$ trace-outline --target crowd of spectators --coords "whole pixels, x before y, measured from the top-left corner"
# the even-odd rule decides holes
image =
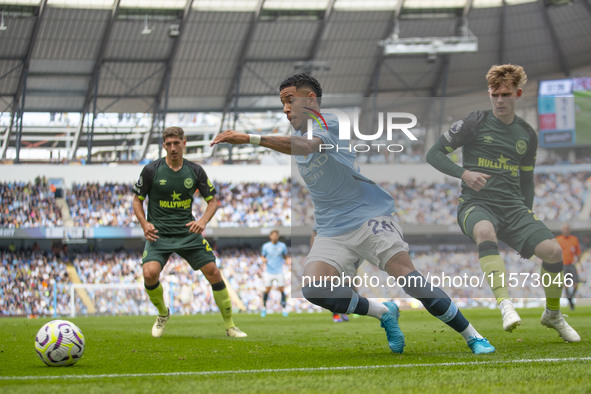
[[[410,179],[406,184],[383,182],[379,184],[393,196],[401,224],[434,224],[451,225],[456,223],[456,216],[458,201],[460,194],[460,185],[456,182],[433,183],[429,182],[420,182]],[[571,173],[539,173],[535,175],[535,188],[534,211],[541,220],[551,220],[566,221],[573,220],[578,218],[591,188],[591,172],[584,172]],[[292,191],[293,225],[313,224],[313,206],[306,188],[301,185],[293,184]]]
[[[401,223],[410,224],[450,224],[455,223],[455,214],[459,196],[459,187],[457,183],[441,183],[417,182],[412,178],[408,183],[404,184],[392,183],[382,185],[393,197],[396,203],[396,207],[399,217]]]
[[[221,183],[217,185],[220,206],[216,214],[217,226],[222,227],[278,227],[291,225],[290,180],[276,183]]]
[[[66,315],[69,311],[69,297],[70,281],[65,264],[57,255],[39,250],[16,251],[12,250],[0,250],[0,315]]]
[[[91,253],[69,255],[58,251],[44,253],[38,249],[25,252],[1,251],[0,281],[1,315],[67,314],[70,283],[65,268],[65,261],[71,261],[83,283],[136,285],[135,289],[116,291],[112,289],[92,289],[88,295],[94,299],[98,313],[116,313],[151,314],[153,309],[143,290],[139,252]],[[273,227],[295,225],[313,225],[313,209],[306,187],[287,181],[274,183],[216,183],[221,206],[210,226],[215,227]],[[138,226],[133,214],[131,185],[86,183],[74,185],[66,194],[71,216],[75,226]],[[44,178],[38,178],[34,183],[14,182],[0,183],[0,227],[6,228],[63,226],[62,215],[50,186]],[[411,180],[405,184],[387,183],[381,184],[396,199],[398,213],[403,224],[454,224],[459,188],[457,183],[428,183]],[[536,173],[536,195],[534,211],[543,220],[569,221],[578,218],[591,188],[591,172],[561,173]],[[211,312],[217,310],[211,296],[210,286],[199,272],[195,272],[180,258],[174,256],[164,270],[163,280],[175,311],[186,314]],[[218,260],[226,278],[248,312],[258,312],[262,307],[261,293],[263,289],[261,263],[257,250],[222,250]],[[467,250],[422,248],[413,249],[413,261],[423,273],[480,276],[476,252]],[[522,259],[513,252],[503,252],[510,272],[534,274],[539,272],[538,264]],[[452,297],[468,300],[481,299],[490,295],[487,287],[447,288]],[[361,288],[359,292],[374,297],[399,297],[404,300],[406,295],[399,289],[387,287],[387,293]],[[288,302],[288,309],[297,313],[319,309],[297,297]],[[515,296],[529,298],[544,297],[540,287],[526,286],[515,290]],[[279,311],[279,292],[271,292],[268,310]],[[202,214],[205,205],[200,197],[195,196],[194,212],[196,218]],[[287,289],[293,278],[295,292],[301,285],[299,279],[286,273]],[[301,270],[302,257],[295,254],[292,259],[296,271]],[[360,271],[379,276],[373,267],[365,265]],[[77,300],[78,313],[87,313],[86,305]],[[591,292],[583,286],[579,294],[583,297],[591,297]]]
[[[218,211],[209,226],[215,227],[278,227],[291,225],[291,202],[289,194],[290,188],[289,180],[275,183],[219,183],[215,185],[218,192],[219,204]],[[135,227],[139,224],[133,212],[132,204],[134,195],[129,184],[110,184],[84,183],[86,184],[74,184],[67,198],[71,216],[75,226],[93,227],[100,226]],[[193,215],[199,218],[203,213],[206,205],[197,194],[194,198]]]
[[[67,273],[66,263],[72,263],[82,283],[97,286],[85,289],[95,309],[95,313],[106,315],[143,315],[156,313],[143,288],[141,261],[141,251],[66,253],[54,252],[1,250],[0,255],[0,315],[68,315],[70,311],[70,296],[71,280]],[[474,247],[458,245],[418,245],[411,247],[411,255],[416,268],[435,285],[441,287],[461,306],[495,306],[490,289],[483,277]],[[199,271],[195,271],[177,255],[173,255],[161,276],[167,300],[174,314],[192,315],[218,311],[212,296],[211,286]],[[265,287],[262,278],[263,266],[257,249],[226,249],[219,252],[217,262],[229,286],[237,295],[239,302],[234,299],[233,306],[247,313],[258,313],[262,308],[262,294]],[[544,296],[543,286],[539,283],[540,261],[523,259],[513,251],[500,250],[507,267],[507,282],[513,272],[513,282],[508,282],[511,296],[517,299],[518,304],[539,303]],[[383,299],[397,299],[402,306],[418,307],[417,302],[409,298],[396,283],[387,281],[385,274],[365,262],[358,272],[359,276],[368,278],[355,285],[360,294],[367,297]],[[305,254],[293,253],[292,258],[292,270],[285,268],[286,290],[288,294],[287,310],[291,313],[317,312],[322,310],[301,298],[301,277],[297,273],[302,271]],[[591,298],[591,269],[588,268],[579,274],[585,282],[581,283],[577,297]],[[267,306],[268,313],[281,313],[280,293],[273,288]],[[91,313],[78,292],[74,302],[77,315]],[[582,260],[583,268],[591,263],[591,251],[585,250]],[[120,289],[104,285],[128,286]],[[376,277],[379,282],[371,282],[369,277]]]
[[[83,184],[73,184],[71,189],[68,194],[67,199],[71,217],[75,226],[83,226],[87,227],[104,226],[133,227],[139,225],[132,209],[133,195],[130,184],[108,184],[87,183]]]
[[[534,211],[541,220],[549,220],[570,221],[578,218],[591,188],[591,172],[578,172],[574,173],[544,173],[536,174],[536,183],[534,205]]]
[[[219,201],[218,211],[210,224],[211,227],[278,227],[294,225],[314,225],[313,206],[307,190],[304,186],[286,179],[282,182],[270,183],[240,183],[228,182],[216,184]],[[67,192],[67,201],[74,226],[91,227],[101,226],[134,227],[139,226],[132,207],[133,195],[130,184],[112,184],[87,183],[75,184]],[[382,187],[390,193],[395,200],[401,224],[435,224],[450,225],[456,223],[456,212],[460,190],[458,182],[419,182],[412,178],[406,183],[381,183]],[[29,227],[48,227],[63,226],[62,212],[56,204],[53,193],[42,180],[34,183],[0,183],[0,227],[8,228]],[[534,211],[540,219],[564,221],[576,219],[581,211],[591,187],[591,172],[570,173],[536,173],[536,194]],[[206,205],[197,194],[192,209],[195,217],[201,216]]]
[[[144,291],[141,263],[141,251],[93,252],[63,254],[59,252],[55,253],[1,251],[0,256],[2,263],[0,267],[0,295],[2,300],[0,315],[66,315],[70,313],[70,288],[72,284],[66,270],[66,263],[72,263],[82,284],[90,284],[85,290],[95,309],[95,313],[110,315],[131,314],[135,315],[154,314],[155,310]],[[164,268],[161,279],[174,314],[198,314],[218,311],[212,296],[211,286],[199,271],[195,271],[182,259],[175,254]],[[235,307],[247,313],[258,313],[262,308],[262,293],[265,288],[262,277],[262,263],[258,251],[251,249],[227,249],[218,254],[217,262],[228,284],[238,297],[242,305],[234,303]],[[289,299],[288,310],[294,312],[307,312],[321,310],[302,299]],[[272,291],[267,306],[269,313],[281,312],[279,291]],[[75,299],[76,315],[89,313],[89,308],[77,292]],[[286,289],[290,288],[290,272],[287,268],[284,273],[286,278]],[[128,287],[119,289],[104,285],[124,285]]]
[[[48,227],[54,227],[63,225],[62,213],[60,208],[56,203],[54,193],[50,188],[46,179],[38,177],[34,182],[0,182],[0,228]]]

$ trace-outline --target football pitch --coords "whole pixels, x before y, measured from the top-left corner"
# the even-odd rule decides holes
[[[473,309],[463,311],[472,323],[498,349],[495,354],[473,356],[459,335],[423,310],[401,311],[400,325],[407,339],[403,355],[392,354],[388,348],[384,331],[376,319],[366,317],[352,318],[349,322],[334,324],[329,313],[315,314],[268,315],[264,319],[257,315],[236,315],[235,322],[249,337],[240,339],[226,337],[220,315],[171,316],[163,338],[153,339],[150,333],[154,318],[150,316],[82,317],[71,319],[85,334],[86,348],[83,358],[73,367],[46,367],[34,352],[34,340],[37,330],[50,319],[2,318],[0,324],[0,393],[103,392],[117,393],[140,392],[394,392],[589,392],[591,388],[591,307],[580,307],[569,314],[568,321],[583,337],[580,343],[564,343],[556,332],[539,325],[542,308],[518,310],[524,322],[514,333],[507,333],[502,330],[499,310]]]

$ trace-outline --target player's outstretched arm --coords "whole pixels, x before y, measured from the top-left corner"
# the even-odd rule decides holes
[[[232,130],[226,130],[215,137],[210,146],[225,142],[233,144],[245,144],[250,143],[269,148],[284,154],[293,155],[305,155],[319,151],[318,147],[322,143],[321,139],[316,137],[309,139],[298,136],[264,136],[252,135]]]
[[[136,195],[134,199],[132,204],[134,212],[144,232],[145,237],[147,240],[152,242],[157,240],[159,238],[156,233],[158,232],[154,225],[146,220],[145,213],[143,206],[143,201]]]

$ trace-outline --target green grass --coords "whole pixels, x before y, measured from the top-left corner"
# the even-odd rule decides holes
[[[37,331],[48,319],[3,318],[0,324],[0,392],[85,392],[127,393],[132,392],[302,392],[343,392],[347,391],[388,392],[394,391],[417,392],[589,392],[591,381],[590,360],[515,362],[515,360],[591,357],[591,307],[578,307],[568,320],[584,339],[578,344],[564,343],[555,332],[539,325],[540,309],[519,310],[524,323],[512,335],[503,331],[499,311],[475,309],[463,311],[471,321],[497,348],[497,353],[477,356],[471,353],[460,336],[424,311],[402,311],[400,324],[407,338],[404,355],[391,354],[387,346],[385,335],[377,320],[365,317],[353,318],[347,323],[333,324],[330,314],[270,315],[263,319],[255,315],[237,315],[235,319],[239,327],[250,335],[246,339],[226,338],[221,319],[219,315],[172,316],[163,338],[155,339],[149,334],[154,317],[93,317],[72,319],[86,336],[86,352],[76,366],[51,368],[44,365],[34,352],[34,338]],[[373,366],[369,368],[318,370],[265,371],[242,373],[201,373],[209,371],[231,371],[356,366]],[[118,376],[122,374],[152,373],[189,372],[185,375]],[[483,364],[435,366],[418,364],[476,362]],[[91,375],[112,375],[107,377],[88,377]],[[25,380],[7,377],[30,377]]]

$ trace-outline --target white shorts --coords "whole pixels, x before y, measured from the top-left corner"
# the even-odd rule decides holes
[[[393,256],[402,251],[409,252],[408,244],[402,239],[402,229],[392,216],[387,215],[370,219],[356,230],[343,235],[331,237],[316,237],[312,247],[306,259],[306,265],[312,262],[320,261],[327,263],[336,268],[339,273],[347,276],[354,277],[360,264],[366,260],[384,272],[386,264]]]
[[[285,277],[283,273],[277,274],[271,274],[266,271],[263,274],[263,279],[265,287],[271,287],[273,286],[273,282],[276,282],[277,287],[284,287],[285,285]]]

